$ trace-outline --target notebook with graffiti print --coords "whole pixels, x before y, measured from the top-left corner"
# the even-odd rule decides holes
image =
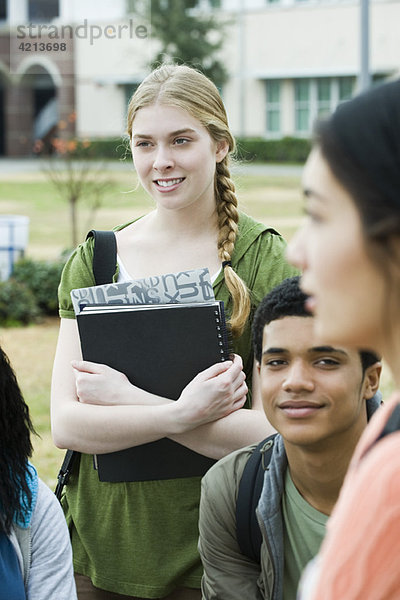
[[[85,305],[102,304],[124,305],[129,304],[160,304],[204,302],[214,300],[214,294],[208,268],[197,269],[159,275],[129,281],[119,282],[74,289],[70,292],[75,314],[78,314]]]

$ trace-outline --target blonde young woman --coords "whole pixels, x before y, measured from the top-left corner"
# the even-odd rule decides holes
[[[305,167],[303,182],[306,200],[307,221],[291,243],[288,254],[292,262],[303,270],[302,286],[309,295],[308,308],[314,313],[317,333],[332,344],[341,344],[356,348],[371,347],[385,358],[391,370],[396,386],[400,385],[400,80],[383,85],[340,106],[330,119],[318,127],[314,148]],[[328,523],[328,533],[322,545],[319,558],[309,569],[299,596],[303,600],[397,600],[400,596],[400,393],[398,389],[371,420],[356,449],[338,501]],[[388,424],[394,431],[383,431]]]
[[[285,243],[277,233],[238,211],[234,185],[229,172],[229,156],[235,147],[222,101],[215,86],[202,74],[186,66],[161,66],[144,80],[129,102],[128,128],[134,163],[141,184],[154,201],[154,210],[141,218],[116,228],[118,259],[114,279],[118,281],[207,266],[211,274],[216,298],[224,301],[234,335],[235,360],[226,364],[217,364],[198,375],[175,402],[149,394],[132,385],[124,376],[105,366],[82,361],[77,330],[69,295],[70,289],[94,284],[92,265],[93,245],[91,241],[80,245],[65,268],[59,290],[61,325],[54,367],[52,397],[52,427],[56,446],[82,451],[79,469],[72,475],[64,501],[65,513],[70,526],[79,598],[200,598],[201,565],[197,550],[197,530],[200,478],[126,483],[99,483],[90,454],[114,451],[168,437],[192,449],[217,459],[237,448],[265,437],[268,428],[260,416],[261,405],[256,393],[251,397],[253,362],[250,335],[251,320],[255,308],[265,293],[295,270],[284,261]]]

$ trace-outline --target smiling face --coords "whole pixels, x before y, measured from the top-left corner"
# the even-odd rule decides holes
[[[369,367],[364,378],[359,352],[341,347],[333,347],[319,341],[314,334],[314,319],[310,317],[289,316],[273,321],[264,326],[261,363],[260,364],[261,389],[264,411],[269,421],[289,444],[320,448],[321,444],[353,444],[367,423],[365,399],[372,397],[375,392],[373,386],[377,384],[376,366]]]
[[[380,272],[367,255],[363,238],[360,217],[349,193],[344,189],[333,175],[328,165],[319,151],[314,149],[309,158],[304,171],[303,180],[307,217],[304,224],[295,235],[288,247],[288,260],[303,271],[301,286],[304,291],[311,296],[307,306],[315,316],[315,326],[317,335],[332,344],[343,344],[354,348],[365,347],[382,348],[382,322],[384,306],[384,280]]]
[[[215,143],[204,126],[184,109],[160,104],[156,104],[139,109],[133,121],[132,132],[132,145],[133,161],[141,183],[148,193],[153,197],[159,208],[172,209],[184,209],[199,201],[212,212],[215,208],[214,186],[216,163],[222,161],[228,151],[228,142]]]

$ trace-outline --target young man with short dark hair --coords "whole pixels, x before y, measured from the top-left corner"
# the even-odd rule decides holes
[[[371,415],[380,404],[375,395],[378,389],[381,367],[377,356],[371,352],[359,352],[341,347],[333,347],[315,338],[312,317],[305,308],[306,297],[299,288],[299,277],[293,277],[284,281],[264,298],[257,310],[253,324],[253,336],[255,355],[258,362],[264,411],[269,421],[277,431],[269,464],[264,473],[264,482],[256,513],[262,536],[260,562],[243,555],[237,540],[235,514],[238,489],[244,468],[256,445],[236,451],[218,462],[203,478],[199,525],[200,531],[199,548],[204,568],[202,591],[204,599],[236,600],[295,600],[298,582],[304,566],[317,553],[325,531],[325,524],[337,499],[354,448]]]

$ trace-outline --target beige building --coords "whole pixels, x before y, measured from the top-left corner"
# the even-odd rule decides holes
[[[231,70],[231,78],[223,92],[234,131],[243,135],[276,138],[284,136],[308,136],[315,117],[332,110],[341,101],[357,92],[361,57],[361,2],[354,0],[279,0],[268,2],[264,0],[225,0],[222,7],[234,9],[235,23],[225,49],[226,60]],[[369,13],[370,24],[369,45],[370,76],[373,81],[400,76],[400,38],[397,25],[400,21],[400,0],[370,0]]]
[[[150,25],[140,16],[145,0],[0,0],[0,154],[17,155],[30,154],[38,139],[48,140],[50,136],[74,133],[83,138],[119,138],[124,132],[127,101],[138,82],[147,74],[147,64],[156,51],[156,43],[150,39]],[[215,18],[228,22],[222,56],[229,71],[229,79],[222,91],[233,131],[237,135],[271,138],[309,135],[315,117],[330,110],[357,91],[360,68],[360,0],[199,0],[197,11],[213,11]],[[400,37],[398,33],[400,18],[400,0],[370,0],[370,73],[373,80],[400,77]],[[44,44],[42,52],[36,44]]]

